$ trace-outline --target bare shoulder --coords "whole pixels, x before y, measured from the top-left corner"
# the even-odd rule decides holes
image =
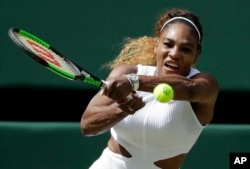
[[[212,103],[216,102],[217,98],[220,88],[218,80],[212,75],[210,73],[204,72],[202,72],[190,78],[194,80],[196,85],[195,89],[197,94],[201,97],[203,98],[198,100],[204,103]]]
[[[219,92],[219,84],[217,79],[212,75],[206,72],[202,72],[192,77],[192,79],[196,81],[198,85],[196,86],[198,86],[196,92],[198,96],[199,94],[198,100],[197,102],[193,102],[191,103],[194,110],[197,116],[197,117],[202,125],[208,124],[212,120],[214,112],[214,108],[216,103]]]
[[[202,72],[190,78],[193,79],[194,79],[194,80],[203,82],[209,86],[213,87],[215,90],[219,90],[219,83],[217,79],[212,75],[210,73],[204,72]]]

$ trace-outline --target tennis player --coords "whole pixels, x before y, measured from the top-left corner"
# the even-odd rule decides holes
[[[201,53],[201,44],[203,36],[201,24],[197,15],[188,10],[182,9],[171,9],[164,12],[159,18],[156,24],[156,38],[150,37],[143,37],[135,39],[130,39],[125,45],[119,56],[108,65],[113,69],[107,79],[108,84],[106,88],[98,92],[91,100],[83,113],[81,120],[81,128],[84,135],[89,136],[95,136],[110,130],[111,135],[106,147],[100,156],[89,168],[92,169],[180,169],[185,158],[199,137],[202,131],[212,120],[215,105],[219,90],[219,85],[216,79],[211,74],[199,71],[195,66]],[[168,83],[174,88],[174,99],[167,103],[161,103],[156,100],[152,93],[155,86],[160,83]]]

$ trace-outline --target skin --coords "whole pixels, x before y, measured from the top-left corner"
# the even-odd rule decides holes
[[[208,124],[212,119],[215,105],[219,90],[219,86],[217,80],[208,73],[202,72],[190,78],[185,77],[188,73],[191,67],[197,62],[200,51],[198,50],[198,38],[190,26],[183,23],[172,23],[165,28],[161,34],[154,49],[156,55],[157,69],[155,76],[140,76],[140,83],[139,90],[143,91],[152,92],[156,84],[164,82],[170,84],[173,88],[175,93],[174,98],[176,100],[186,100],[190,102],[195,113],[202,126]],[[138,97],[133,93],[131,85],[127,79],[123,74],[134,73],[138,71],[135,65],[120,65],[112,70],[108,78],[107,79],[108,83],[107,87],[101,90],[91,99],[82,116],[81,123],[81,127],[83,134],[87,136],[96,135],[105,132],[129,114],[132,115],[146,104]],[[163,159],[155,162],[155,165],[163,169],[179,169],[186,155],[187,154],[181,154],[168,159]],[[121,154],[127,157],[131,157],[131,154],[111,137],[108,143],[110,150],[116,153]],[[127,96],[132,93],[132,99],[128,99]],[[129,111],[128,107],[131,107],[134,111]]]

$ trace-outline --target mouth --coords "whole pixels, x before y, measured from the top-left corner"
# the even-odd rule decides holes
[[[178,70],[179,68],[180,67],[176,64],[171,62],[166,62],[164,65],[167,70],[173,72]]]

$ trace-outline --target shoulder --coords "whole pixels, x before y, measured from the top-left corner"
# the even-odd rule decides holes
[[[197,80],[201,79],[201,80],[203,79],[212,83],[216,86],[219,86],[219,82],[218,82],[217,78],[210,73],[206,72],[200,72],[195,74],[194,74],[189,78],[193,79],[197,79]]]
[[[219,86],[218,79],[217,81],[216,77],[211,74],[207,72],[203,72],[195,68],[191,68],[189,75],[187,77],[191,79],[203,79],[208,81],[212,83],[216,86]]]
[[[218,80],[211,74],[207,72],[201,72],[191,77],[195,85],[195,88],[194,88],[199,95],[202,96],[201,92],[202,93],[205,95],[204,99],[198,99],[204,103],[210,103],[215,104],[216,101],[219,93],[220,88]]]
[[[215,76],[208,72],[198,71],[200,70],[196,69],[193,68],[190,72],[188,78],[190,78],[192,80],[195,87],[194,89],[199,92],[196,93],[207,93],[207,98],[211,98],[212,100],[216,100],[217,97],[220,89],[219,82]],[[207,92],[204,92],[205,91]]]
[[[192,102],[191,101],[192,106],[195,111],[198,118],[201,123],[201,124],[205,125],[209,123],[212,120],[214,112],[214,109],[220,89],[218,80],[211,74],[207,72],[200,72],[189,78],[194,82],[195,85],[194,90],[197,95],[196,101]]]

